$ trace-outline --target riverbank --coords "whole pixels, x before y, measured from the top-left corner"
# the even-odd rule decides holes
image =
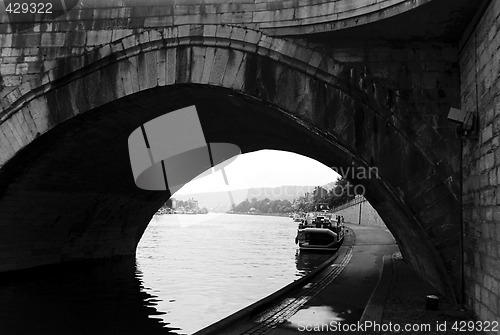
[[[225,213],[228,214],[235,214],[242,215],[261,216],[270,216],[277,217],[275,216],[282,217],[289,217],[290,214],[288,213],[256,213],[230,212]]]
[[[293,283],[293,289],[283,289],[268,297],[194,334],[197,335],[267,334],[272,335],[293,335],[312,333],[320,335],[334,333],[367,335],[424,334],[435,335],[464,333],[453,329],[454,325],[466,325],[473,320],[469,314],[458,309],[441,296],[438,310],[426,310],[426,297],[430,294],[436,294],[436,290],[423,280],[419,276],[403,259],[394,239],[387,229],[354,225],[348,224],[348,229],[355,232],[355,241],[350,249],[344,244],[333,262],[322,266],[301,281]],[[333,281],[324,280],[337,271]],[[467,334],[482,334],[479,332],[467,332]]]

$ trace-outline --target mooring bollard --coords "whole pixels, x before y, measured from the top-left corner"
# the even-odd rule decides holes
[[[426,310],[438,310],[439,308],[439,297],[435,295],[428,295],[426,298]]]

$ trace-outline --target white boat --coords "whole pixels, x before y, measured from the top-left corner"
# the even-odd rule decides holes
[[[301,250],[324,251],[336,251],[342,242],[343,242],[345,229],[344,224],[332,214],[323,212],[313,212],[306,215],[304,222],[300,223],[298,228],[297,235],[295,240]]]

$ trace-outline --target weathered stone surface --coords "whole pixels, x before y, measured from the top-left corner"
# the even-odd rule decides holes
[[[303,122],[338,141],[362,162],[369,162],[381,168],[381,177],[394,189],[404,190],[412,179],[420,175],[412,172],[417,165],[420,171],[429,171],[432,167],[433,152],[442,136],[432,128],[426,128],[426,142],[410,144],[401,134],[419,133],[410,128],[425,125],[421,119],[416,118],[410,123],[404,121],[404,114],[390,125],[381,118],[386,108],[408,110],[402,98],[387,98],[381,94],[382,84],[376,91],[362,82],[377,80],[358,70],[341,65],[318,52],[306,53],[297,51],[303,48],[246,29],[223,27],[212,32],[215,42],[203,39],[190,39],[202,35],[211,36],[209,30],[192,27],[180,27],[162,32],[166,38],[165,43],[158,43],[158,34],[154,31],[142,33],[138,36],[127,36],[121,42],[124,48],[119,50],[117,64],[106,60],[111,49],[101,45],[97,50],[96,57],[84,56],[85,61],[76,69],[85,73],[81,78],[62,83],[60,87],[47,85],[47,98],[50,121],[45,123],[51,128],[77,114],[83,114],[118,98],[153,89],[159,84],[164,85],[191,83],[207,84],[231,89],[236,86],[241,93],[275,106],[293,115]],[[432,215],[420,215],[421,224],[411,223],[412,229],[423,229],[428,221],[430,225],[450,211],[454,203],[433,208]],[[432,266],[426,264],[430,259],[418,256],[420,248],[408,245],[406,252],[415,262],[415,266],[424,271],[434,271],[442,265]],[[7,130],[16,151],[28,143],[28,136],[20,137],[23,128],[15,125]],[[72,73],[73,66],[66,70],[57,62],[48,62],[48,67],[52,73],[52,82],[59,81]],[[412,182],[412,192],[429,193],[432,197],[413,198],[414,208],[419,208],[419,202],[440,197],[436,192],[442,188],[418,189],[418,181]],[[445,267],[434,274],[427,274],[432,278],[454,275],[453,260],[448,268],[444,258]],[[34,123],[38,127],[36,133],[42,134],[48,132],[40,125],[44,116],[33,116]],[[409,160],[400,160],[398,166],[384,158],[399,154]],[[345,79],[336,80],[334,75],[319,69],[328,64],[325,69],[333,69]],[[400,239],[405,242],[412,235],[425,234],[415,232],[411,235],[401,234]],[[84,69],[94,63],[98,65],[86,74]],[[427,157],[418,161],[420,166],[413,163],[414,157]],[[170,37],[177,36],[178,48]],[[453,191],[447,186],[443,186],[446,194]],[[444,174],[454,170],[438,168]],[[233,44],[231,39],[233,35],[239,39]],[[403,199],[411,196],[403,191]],[[388,128],[379,130],[379,125]],[[189,48],[189,42],[196,45]],[[248,47],[253,43],[257,48]],[[443,285],[436,280],[435,285]],[[203,46],[206,40],[208,47]]]
[[[500,214],[498,210],[499,182],[497,174],[500,164],[500,160],[497,154],[499,132],[497,125],[500,119],[500,109],[498,108],[500,84],[498,62],[500,53],[497,47],[491,47],[500,37],[498,29],[500,9],[497,3],[492,1],[470,35],[464,37],[460,56],[461,74],[461,91],[462,109],[478,114],[478,128],[476,134],[464,140],[463,159],[463,213],[465,229],[465,240],[473,243],[464,243],[465,261],[465,283],[466,301],[476,316],[482,320],[498,319],[498,282],[500,278],[500,234]]]

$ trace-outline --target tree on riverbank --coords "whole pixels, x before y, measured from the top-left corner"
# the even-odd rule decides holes
[[[248,198],[233,208],[233,212],[240,213],[247,213],[251,211],[258,213],[287,213],[292,211],[292,205],[290,201],[286,200],[271,200],[267,198],[260,200],[255,199],[257,198],[252,198],[249,202]]]
[[[346,179],[341,178],[337,180],[334,188],[327,193],[329,194],[325,197],[324,202],[327,202],[330,208],[337,207],[346,203],[355,198],[354,186],[349,183]]]
[[[232,211],[236,213],[278,213],[303,212],[313,211],[316,204],[328,204],[329,208],[337,207],[350,201],[355,198],[354,186],[349,183],[346,179],[339,178],[335,183],[332,188],[328,191],[322,187],[318,186],[311,192],[306,192],[304,195],[297,198],[292,203],[287,200],[271,200],[267,198],[260,200],[254,197],[250,200],[247,199],[233,207]]]
[[[332,188],[328,191],[321,187],[317,187],[313,192],[307,192],[302,196],[294,200],[292,207],[292,211],[304,212],[313,211],[317,204],[328,204],[329,208],[335,208],[348,202],[355,197],[354,186],[352,185],[345,179],[340,178],[335,183]]]

